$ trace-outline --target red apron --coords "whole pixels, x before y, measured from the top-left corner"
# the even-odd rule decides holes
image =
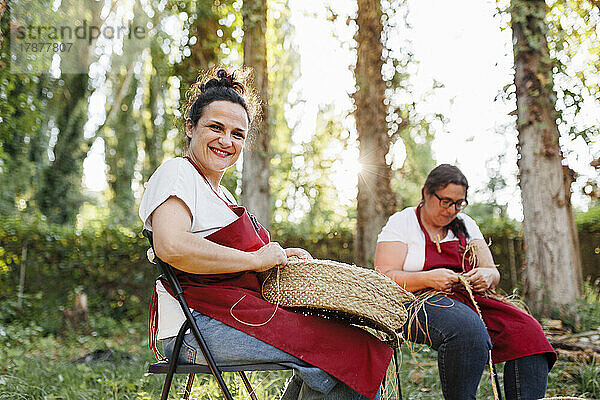
[[[392,350],[366,331],[339,321],[309,316],[279,308],[271,320],[262,326],[250,326],[237,320],[252,324],[260,324],[266,321],[272,316],[275,305],[262,299],[260,286],[257,273],[252,271],[224,274],[190,274],[175,269],[189,306],[200,312],[263,341],[325,371],[340,380],[359,393],[369,398],[374,398],[380,386],[391,360]],[[238,217],[235,221],[206,237],[210,241],[225,246],[248,252],[257,250],[269,242],[269,234],[244,208],[223,200]]]
[[[547,353],[550,369],[556,360],[556,353],[548,341],[538,321],[530,315],[512,304],[474,293],[474,297],[478,304],[493,345],[492,352],[493,363],[498,363],[534,354]],[[458,272],[469,272],[473,267],[465,256],[464,265],[465,270],[462,269],[462,257],[467,244],[466,238],[463,233],[458,235],[459,240],[438,243],[442,252],[438,252],[437,244],[432,241],[421,221],[420,206],[415,210],[420,227],[425,236],[425,260],[423,270],[430,270],[436,268],[448,268]],[[467,305],[475,311],[474,306],[465,290],[455,289],[447,296]]]

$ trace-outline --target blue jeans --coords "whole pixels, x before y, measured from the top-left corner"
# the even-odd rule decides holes
[[[492,347],[491,340],[483,323],[477,314],[465,304],[441,295],[437,295],[426,301],[424,309],[418,309],[414,319],[415,310],[408,306],[409,320],[404,327],[404,335],[409,341],[427,345],[438,351],[438,366],[444,398],[448,400],[458,400],[475,399],[477,390],[483,371],[487,364],[488,352]],[[531,400],[545,397],[548,375],[548,362],[544,353],[506,361],[504,369],[504,385],[506,400]]]
[[[245,333],[193,310],[193,316],[209,349],[213,349],[212,353],[217,364],[224,365],[261,363],[265,362],[281,364],[294,369],[294,375],[289,382],[281,399],[286,400],[366,400],[367,398],[353,390],[345,384],[320,369]],[[178,363],[207,364],[196,340],[191,332],[184,336]],[[164,353],[167,357],[171,357],[176,337],[163,340]],[[380,396],[380,390],[374,399],[379,400]]]

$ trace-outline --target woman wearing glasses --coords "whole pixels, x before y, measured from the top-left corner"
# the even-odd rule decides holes
[[[379,236],[375,257],[376,268],[409,291],[422,292],[432,289],[439,293],[409,307],[410,316],[404,334],[408,340],[430,346],[438,351],[438,364],[444,399],[474,399],[491,348],[493,363],[504,362],[504,388],[507,399],[536,399],[544,397],[549,370],[556,359],[556,354],[546,338],[539,323],[529,315],[492,292],[501,279],[491,254],[475,221],[461,211],[467,204],[468,181],[458,168],[444,163],[430,172],[422,190],[422,199],[417,207],[410,207],[391,216]],[[459,274],[463,274],[470,285],[485,322],[481,321],[468,294],[459,283]],[[476,253],[476,260],[468,255]]]

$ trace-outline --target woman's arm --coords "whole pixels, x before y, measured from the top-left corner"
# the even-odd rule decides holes
[[[286,253],[277,242],[271,242],[255,252],[246,252],[214,243],[190,232],[192,221],[191,212],[181,199],[171,196],[152,213],[152,224],[154,243],[154,249],[158,257],[178,269],[189,273],[202,274],[233,273],[245,270],[264,271],[276,265],[285,265],[287,261]]]
[[[500,275],[494,263],[491,252],[484,240],[478,239],[474,239],[470,242],[475,246],[475,252],[477,259],[477,267],[465,274],[468,279],[471,286],[475,292],[482,292],[496,287],[500,280]]]
[[[421,289],[430,288],[443,291],[451,289],[454,284],[458,281],[458,276],[454,271],[444,268],[440,268],[428,271],[409,272],[403,270],[404,264],[408,250],[408,246],[404,243],[399,241],[387,241],[377,243],[375,258],[375,269],[389,277],[401,286],[408,291],[413,292]]]

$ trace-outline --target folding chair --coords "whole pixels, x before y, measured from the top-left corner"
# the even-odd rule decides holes
[[[195,374],[201,373],[213,375],[226,400],[233,400],[231,395],[222,377],[221,372],[238,372],[252,399],[257,400],[256,395],[244,371],[260,371],[289,370],[289,367],[273,363],[250,364],[222,366],[217,365],[191,313],[183,295],[183,291],[172,267],[155,256],[154,261],[158,264],[163,274],[174,293],[185,315],[185,321],[178,333],[170,360],[166,362],[160,362],[149,365],[148,372],[152,374],[166,374],[161,396],[161,400],[167,400],[174,374],[189,374],[184,395],[184,400],[188,399],[191,391]],[[178,364],[177,362],[185,333],[189,328],[191,330],[198,343],[208,365],[188,364]],[[144,230],[143,234],[147,237],[153,248],[152,232]]]
[[[233,400],[231,395],[222,377],[221,372],[238,372],[244,385],[253,400],[258,400],[254,391],[244,371],[264,371],[289,370],[289,367],[273,363],[250,364],[221,366],[217,365],[191,313],[184,297],[182,288],[176,276],[172,266],[166,263],[155,256],[153,262],[158,264],[163,275],[172,289],[185,315],[186,320],[179,330],[170,360],[149,365],[148,372],[152,374],[166,374],[161,396],[161,400],[167,400],[174,374],[189,374],[184,394],[184,400],[188,400],[190,395],[195,375],[200,373],[213,375],[226,400]],[[185,333],[190,328],[198,343],[208,365],[188,364],[178,364],[176,360],[178,360]],[[393,361],[396,369],[396,379],[398,400],[402,400],[401,386],[397,367],[398,349],[394,349]],[[153,247],[152,232],[144,229],[143,233]]]

